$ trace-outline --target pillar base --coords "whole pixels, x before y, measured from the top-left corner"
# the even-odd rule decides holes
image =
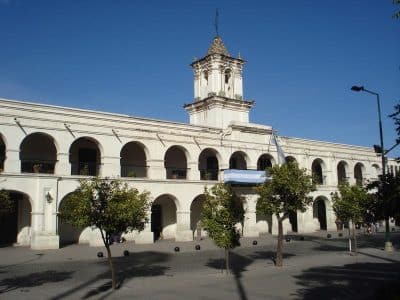
[[[136,244],[153,244],[154,242],[154,233],[150,231],[142,231],[144,232],[140,232],[134,239]]]
[[[104,246],[104,243],[102,239],[100,238],[93,238],[95,239],[91,239],[89,242],[89,246],[92,247],[100,247]]]
[[[60,247],[60,243],[59,236],[54,234],[34,234],[32,235],[31,244],[31,249],[36,250],[59,249]]]
[[[193,241],[193,232],[190,230],[181,230],[183,231],[178,231],[176,232],[176,236],[175,240],[181,242],[189,241]]]
[[[393,247],[392,242],[388,241],[390,242],[385,242],[385,245],[384,250],[387,252],[393,252]]]
[[[244,226],[243,233],[243,237],[259,237],[259,232],[257,228],[258,227],[252,226],[253,227],[248,227]]]

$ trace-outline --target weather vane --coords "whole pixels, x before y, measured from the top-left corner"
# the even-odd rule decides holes
[[[218,25],[218,18],[219,16],[218,9],[216,9],[215,17],[215,21],[214,25],[215,25],[216,36],[219,36]]]

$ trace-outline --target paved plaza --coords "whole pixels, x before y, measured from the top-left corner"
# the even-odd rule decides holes
[[[346,237],[338,237],[338,233],[332,233],[332,238],[326,238],[326,233],[306,235],[303,240],[298,236],[292,236],[291,242],[285,242],[284,247],[285,256],[283,268],[275,268],[273,261],[277,238],[268,235],[257,239],[242,239],[240,247],[232,251],[231,258],[232,271],[230,275],[221,273],[223,252],[215,247],[211,241],[178,243],[171,241],[160,241],[153,245],[136,245],[132,243],[113,245],[112,250],[120,287],[116,292],[110,289],[110,277],[107,258],[97,258],[97,252],[106,250],[101,247],[89,247],[85,245],[73,245],[57,250],[35,251],[21,247],[12,247],[0,248],[0,299],[242,299],[399,299],[400,291],[400,253],[398,249],[391,253],[386,253],[382,250],[384,234],[380,233],[370,236],[360,235],[358,256],[350,256],[347,251],[348,243]],[[399,245],[400,233],[395,233],[391,236],[395,246]],[[130,250],[130,256],[123,256],[124,250]],[[195,250],[196,243],[201,246],[201,250]],[[179,252],[173,251],[176,246],[180,248]],[[257,240],[257,245],[253,245],[253,240]]]

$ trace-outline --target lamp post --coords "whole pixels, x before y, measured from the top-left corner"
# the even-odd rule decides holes
[[[352,85],[351,90],[357,92],[363,91],[376,96],[377,102],[379,122],[380,144],[381,149],[382,169],[382,178],[381,178],[383,193],[382,193],[385,198],[385,191],[384,193],[385,186],[384,179],[385,181],[386,175],[386,164],[385,155],[386,153],[384,147],[383,138],[383,134],[381,118],[380,100],[379,95],[378,93],[366,89],[362,86],[353,86]],[[390,252],[394,251],[393,250],[392,244],[390,236],[389,223],[389,216],[385,208],[385,251]],[[382,200],[385,201],[385,199]]]

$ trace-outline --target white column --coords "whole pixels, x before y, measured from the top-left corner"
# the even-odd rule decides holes
[[[37,186],[38,188],[35,204],[32,208],[32,218],[31,249],[59,249],[59,237],[56,233],[56,221],[55,192],[50,186],[42,188],[39,183],[39,177]],[[48,199],[47,199],[46,195],[49,193],[53,197]]]
[[[192,162],[188,162],[188,166],[187,179],[190,180],[200,180],[200,172],[198,169],[198,162],[196,161],[190,161]]]
[[[69,154],[67,153],[57,153],[57,161],[55,170],[55,174],[60,176],[69,175],[71,174],[71,166],[69,160]]]
[[[19,156],[19,150],[17,149],[7,149],[6,147],[6,158],[4,164],[4,172],[11,173],[20,173],[21,167]]]
[[[166,171],[164,165],[164,160],[149,160],[147,161],[148,169],[148,178],[151,179],[166,179]]]
[[[154,234],[151,230],[151,211],[150,209],[147,213],[148,219],[149,221],[145,224],[144,229],[144,230],[139,233],[135,238],[135,243],[140,244],[150,244],[154,243]]]
[[[337,230],[336,223],[335,224],[336,217],[332,207],[329,201],[329,204],[325,203],[326,209],[326,215],[327,227],[327,231],[335,231]],[[329,200],[325,201],[328,202]]]
[[[176,241],[192,241],[193,239],[193,233],[190,229],[190,210],[181,211],[177,211],[177,218],[176,237]]]
[[[258,237],[259,233],[258,229],[256,225],[256,204],[258,196],[259,195],[252,194],[248,194],[246,195],[245,195],[247,206],[245,210],[244,220],[243,235],[245,237]]]
[[[99,175],[103,177],[116,177],[120,176],[121,172],[120,161],[120,157],[103,156],[101,159],[101,164],[100,173]]]
[[[313,218],[313,209],[312,205],[303,213],[299,212],[298,215],[298,233],[310,233],[315,231],[316,230],[316,226],[315,221]],[[319,221],[316,218],[317,222]]]
[[[135,238],[135,243],[140,244],[150,244],[154,243],[154,235],[152,231],[151,230],[151,222],[149,221],[145,226],[144,230],[139,233]]]

